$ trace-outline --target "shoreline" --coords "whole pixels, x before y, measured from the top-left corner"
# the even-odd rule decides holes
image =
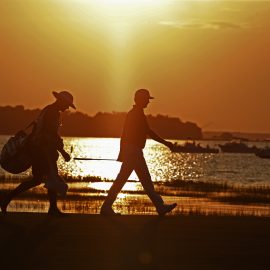
[[[270,218],[244,217],[201,216],[197,215],[185,216],[168,216],[161,218],[157,216],[138,215],[134,216],[127,215],[109,218],[96,215],[71,214],[63,218],[50,218],[46,214],[26,213],[9,213],[5,216],[0,216],[0,231],[1,243],[0,252],[3,269],[147,269],[269,269],[270,265],[269,257],[270,225]]]
[[[187,216],[191,215],[212,216],[247,217],[259,217],[270,218],[270,209],[269,205],[251,204],[243,205],[245,204],[234,204],[218,202],[214,202],[210,200],[202,198],[182,197],[182,198],[170,196],[163,196],[164,201],[167,203],[172,203],[176,202],[177,206],[172,213],[168,214],[171,216]],[[135,216],[139,215],[148,216],[148,215],[155,216],[157,215],[155,208],[149,199],[146,195],[129,195],[125,198],[118,198],[114,204],[113,207],[116,211],[122,213],[122,215],[128,215]],[[94,215],[99,214],[101,206],[104,200],[104,196],[81,199],[80,201],[68,200],[58,200],[58,207],[64,212],[74,214],[79,214]],[[17,213],[26,212],[35,214],[40,213],[46,213],[49,206],[47,199],[38,200],[34,199],[21,199],[17,198],[11,202],[8,208],[8,213]]]

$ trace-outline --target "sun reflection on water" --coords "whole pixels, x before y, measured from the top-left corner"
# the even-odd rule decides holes
[[[172,153],[167,147],[152,140],[147,140],[146,146],[144,150],[144,153],[149,169],[153,181],[168,182],[178,180],[195,180],[224,182],[225,181],[235,184],[264,183],[269,185],[270,174],[270,170],[269,166],[265,166],[266,161],[258,159],[255,155],[226,154],[222,153],[216,154],[199,154],[177,153]],[[66,150],[73,148],[72,157],[86,157],[96,159],[117,159],[120,143],[119,138],[65,138],[65,146]],[[60,172],[74,177],[97,176],[107,179],[114,180],[120,170],[121,163],[116,161],[102,161],[98,160],[82,161],[78,161],[72,160],[71,162],[65,163],[61,157],[59,163]],[[212,148],[216,145],[216,142],[201,142],[202,147],[209,143]],[[128,180],[138,180],[137,176],[134,171],[130,176]],[[185,141],[176,141],[181,145]]]
[[[88,184],[88,187],[91,188],[98,190],[108,191],[110,188],[112,184],[111,182],[92,182]],[[132,182],[127,182],[122,189],[122,191],[137,191],[141,189],[140,184]]]
[[[121,165],[122,164],[116,161],[119,149],[119,139],[109,138],[81,138],[75,139],[71,138],[67,138],[66,143],[66,149],[73,149],[72,158],[77,157],[90,158],[94,160],[80,161],[75,161],[74,159],[68,163],[64,163],[62,158],[59,165],[61,170],[74,177],[97,176],[108,179],[115,179],[119,171]],[[137,179],[136,173],[132,173],[129,179]],[[93,159],[114,159],[115,161],[97,160]]]
[[[228,154],[221,153],[217,154],[198,154],[176,153],[171,153],[167,147],[148,139],[144,151],[145,159],[146,159],[153,182],[167,182],[180,180],[205,181],[207,182],[212,181],[224,183],[251,185],[269,185],[270,173],[269,160],[263,160],[258,158],[254,155]],[[116,160],[118,155],[120,142],[119,138],[70,138],[64,138],[65,149],[69,152],[73,149],[71,154],[72,160],[66,163],[61,156],[58,162],[60,174],[73,177],[79,181],[84,177],[94,176],[104,179],[114,180],[117,176],[122,163],[115,161],[102,161],[98,160],[84,161],[75,161],[73,157],[87,157],[95,159],[112,159]],[[17,176],[24,178],[31,175],[31,169]],[[134,171],[130,176],[128,180],[138,180],[137,176]],[[211,147],[215,146],[217,142],[203,142],[202,140],[201,145],[210,144]],[[8,173],[0,169],[0,176],[9,177]],[[258,143],[257,147],[265,147]],[[8,138],[3,137],[3,142]],[[182,144],[183,140],[176,143]],[[9,176],[13,178],[13,175]]]

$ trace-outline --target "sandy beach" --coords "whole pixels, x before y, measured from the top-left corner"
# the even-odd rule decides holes
[[[270,218],[249,217],[209,216],[170,216],[162,218],[155,216],[122,216],[107,218],[97,215],[84,215],[74,214],[61,218],[50,218],[46,214],[26,213],[8,213],[8,215],[0,217],[1,261],[1,269],[149,269],[269,269]]]

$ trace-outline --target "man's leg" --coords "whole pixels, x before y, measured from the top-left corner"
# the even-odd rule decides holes
[[[33,178],[29,180],[22,183],[13,190],[7,194],[1,203],[1,207],[2,213],[6,213],[6,210],[8,205],[13,198],[26,191],[32,188],[41,184],[40,178],[39,178],[35,176]]]
[[[50,205],[49,206],[48,215],[53,216],[66,216],[67,214],[60,211],[57,206],[57,193],[53,191],[48,189],[48,193],[49,201]]]
[[[172,204],[164,204],[164,202],[161,196],[155,191],[153,182],[152,181],[151,176],[149,171],[145,160],[143,156],[141,156],[141,157],[136,164],[135,169],[135,171],[139,179],[147,194],[153,203],[157,210],[158,214],[162,216],[171,211],[176,207],[176,203]]]
[[[49,205],[50,203],[48,213],[51,216],[57,216],[55,217],[65,216],[68,214],[61,212],[57,206],[57,193],[54,191],[48,188]],[[47,177],[50,177],[50,172],[54,171],[56,175],[58,175],[58,171],[57,160],[56,155],[58,158],[58,154],[56,152],[55,156],[55,160],[54,158],[47,157],[48,163],[48,168]]]
[[[117,196],[123,187],[134,168],[131,162],[125,161],[122,164],[120,171],[117,177],[113,183],[103,204],[101,210],[101,214],[114,214],[113,209],[112,211],[112,206],[117,197]]]
[[[152,181],[151,176],[149,171],[145,160],[143,156],[137,162],[135,167],[135,171],[146,193],[149,197],[157,209],[158,209],[163,206],[164,203],[162,197],[158,194],[156,192],[154,188],[154,185]]]

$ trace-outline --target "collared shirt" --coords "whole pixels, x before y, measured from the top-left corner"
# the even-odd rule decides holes
[[[149,128],[146,117],[142,108],[138,108],[135,104],[132,109],[128,112],[126,117],[121,138],[121,148],[125,147],[126,144],[131,145],[136,148],[143,149],[145,146],[146,141],[149,129]]]

